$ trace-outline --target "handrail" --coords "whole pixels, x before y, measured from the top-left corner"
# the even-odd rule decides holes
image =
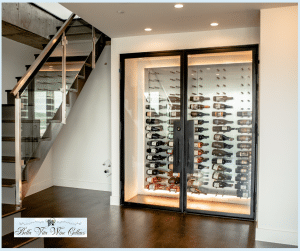
[[[53,50],[53,46],[57,45],[58,41],[64,32],[72,21],[76,14],[72,13],[70,16],[62,26],[40,54],[27,71],[19,81],[10,93],[16,96],[21,89],[28,83],[29,85],[29,80],[33,79],[32,78],[32,75],[38,71],[42,66],[42,65],[46,60],[47,55],[49,57]]]

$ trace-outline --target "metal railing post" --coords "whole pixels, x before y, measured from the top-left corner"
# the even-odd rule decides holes
[[[21,99],[18,93],[15,99],[15,179],[16,189],[15,204],[19,206],[23,205],[22,204],[22,167],[21,146]]]
[[[93,70],[95,68],[96,54],[96,38],[95,29],[96,28],[92,27],[92,66]]]
[[[64,32],[62,36],[62,52],[63,50],[62,57],[62,90],[61,88],[62,96],[62,124],[66,124],[66,52],[67,40]]]

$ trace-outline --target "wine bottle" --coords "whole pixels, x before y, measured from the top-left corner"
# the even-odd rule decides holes
[[[204,185],[208,185],[209,183],[207,181],[199,180],[192,180],[191,182],[190,180],[191,186],[199,187]]]
[[[149,141],[148,140],[147,145],[152,146],[158,146],[165,145],[165,142],[161,141]]]
[[[203,151],[202,149],[200,150],[194,150],[194,154],[195,156],[199,156],[203,154],[207,154],[209,152],[207,151]]]
[[[168,178],[156,177],[148,177],[144,180],[147,182],[151,183],[155,183],[162,182]]]
[[[149,117],[155,117],[166,116],[166,114],[162,113],[150,112],[146,112],[146,116]]]
[[[176,192],[174,193],[179,192],[180,192],[180,186],[176,185],[171,185],[166,188],[166,189],[170,191],[171,192]]]
[[[252,112],[248,111],[245,111],[241,112],[237,112],[237,116],[242,117],[251,117],[252,116]]]
[[[214,181],[212,185],[214,188],[218,188],[231,187],[233,186],[233,184],[229,184],[225,182],[221,181]]]
[[[168,155],[168,160],[169,162],[173,162],[174,157],[173,156],[173,155],[169,156]]]
[[[234,140],[234,138],[231,138],[226,136],[222,134],[215,134],[214,136],[214,140],[221,141],[229,140],[230,141]]]
[[[248,136],[247,134],[247,136],[243,135],[238,135],[237,137],[237,141],[251,141],[252,140],[252,136]]]
[[[237,148],[244,149],[251,149],[252,147],[253,146],[249,143],[238,143],[237,146]]]
[[[191,96],[190,99],[190,101],[195,102],[202,102],[206,100],[210,100],[210,98],[209,97],[197,96]]]
[[[158,148],[149,148],[145,151],[147,151],[147,153],[155,153],[166,152],[166,149]]]
[[[173,147],[173,141],[168,141],[170,142],[166,142],[166,145],[170,147]]]
[[[236,153],[236,157],[250,157],[251,155],[251,151],[240,151]]]
[[[241,167],[237,167],[235,170],[235,173],[248,173],[250,170],[249,166],[239,166]]]
[[[169,149],[165,152],[168,154],[173,154],[173,149]]]
[[[240,160],[236,160],[236,165],[247,165],[251,164],[249,160],[243,159],[238,159]]]
[[[176,104],[168,104],[167,107],[169,110],[180,110],[180,108],[181,110],[180,105]]]
[[[218,103],[214,103],[213,105],[213,109],[214,108],[218,110],[220,109],[224,109],[224,110],[229,108],[233,108],[234,107],[223,104]]]
[[[174,119],[170,119],[169,121],[168,119],[168,123],[171,125],[173,125],[175,120]]]
[[[238,133],[252,133],[252,128],[238,128]]]
[[[155,108],[150,105],[146,105],[145,108],[151,110],[155,109],[156,107]],[[159,105],[158,108],[161,109],[165,109],[168,107],[166,106]]]
[[[212,164],[222,164],[231,163],[232,161],[231,160],[227,160],[222,158],[213,158],[212,160]]]
[[[173,170],[173,164],[168,164],[168,169]]]
[[[233,146],[234,145],[230,145],[223,142],[212,142],[212,147],[222,149],[226,149],[224,148],[228,149],[231,149]]]
[[[228,115],[233,115],[231,113],[221,112],[212,112],[212,116],[217,117],[226,117]]]
[[[190,109],[195,110],[201,110],[205,108],[210,108],[210,106],[208,106],[197,104],[191,104],[190,107]]]
[[[250,195],[249,191],[239,190],[237,190],[237,197],[244,198],[249,198],[250,196]]]
[[[199,135],[194,135],[194,140],[201,140],[209,138],[209,136]]]
[[[223,174],[225,173],[217,172],[215,171],[212,175],[212,179],[219,180],[231,180],[232,176],[228,175]]]
[[[213,132],[229,132],[233,130],[236,130],[236,128],[233,128],[229,126],[213,126],[213,129],[212,127]]]
[[[252,124],[252,120],[239,120],[237,121],[238,125],[251,125]]]
[[[146,169],[146,174],[149,175],[159,175],[162,174],[160,175],[165,174],[167,173],[168,174],[171,173],[167,170],[161,171],[163,170],[152,169],[148,169],[147,171]]]
[[[148,98],[145,100],[149,103],[153,103],[159,101],[157,102],[162,102],[167,100],[168,99],[160,98]]]
[[[162,125],[158,126],[151,126],[147,125],[145,128],[145,130],[150,131],[162,131],[163,130],[163,126]]]
[[[169,116],[172,117],[180,117],[180,112],[169,112]]]
[[[235,181],[246,181],[250,179],[250,175],[244,174],[239,174],[235,177]]]
[[[163,160],[168,156],[156,155],[147,155],[146,158],[148,160],[152,160],[154,161],[159,160]]]
[[[203,146],[208,146],[209,144],[208,143],[198,142],[196,143],[194,143],[194,147],[197,148],[201,148]]]
[[[188,192],[195,193],[201,194],[200,193],[202,192],[196,187],[188,187]],[[203,185],[205,183],[207,183],[206,185],[209,183],[207,182],[203,182],[203,184],[200,185]]]
[[[200,117],[205,116],[209,116],[209,114],[208,113],[196,112],[191,112],[191,116],[194,117]]]
[[[180,177],[177,176],[177,177],[172,176],[172,177],[168,179],[168,183],[171,184],[180,184]]]
[[[194,163],[198,163],[207,162],[205,161],[209,160],[209,158],[197,157],[194,158]]]
[[[166,185],[161,185],[163,184],[154,183],[156,184],[148,184],[144,187],[147,189],[152,190],[162,190],[166,189]]]
[[[147,163],[146,166],[146,167],[153,168],[158,168],[166,165],[166,163],[160,162],[149,162],[151,163]]]
[[[146,138],[151,139],[163,139],[166,137],[164,136],[163,136],[157,133],[147,133],[146,136]]]
[[[206,131],[209,129],[207,128],[199,127],[195,127],[195,132],[201,132]]]
[[[228,100],[233,100],[233,97],[221,96],[214,96],[213,99],[213,101],[218,102],[226,102]]]
[[[166,122],[167,121],[163,121],[158,119],[146,119],[146,123],[149,124],[158,124]]]
[[[205,166],[201,164],[194,164],[194,169],[196,170],[209,169],[209,166]]]
[[[209,121],[199,120],[194,120],[194,124],[197,125],[201,125],[205,123],[209,123]]]
[[[191,180],[196,180],[203,179],[201,180],[208,178],[209,176],[207,173],[197,172],[195,173],[189,177]]]
[[[219,171],[228,172],[232,172],[232,169],[224,167],[224,166],[218,164],[214,164],[212,167],[212,170]]]
[[[249,184],[244,182],[237,182],[239,183],[235,184],[235,189],[244,190],[248,190],[249,188]]]
[[[217,156],[221,156],[219,157],[224,156],[232,157],[230,156],[233,155],[233,153],[230,153],[223,150],[214,149],[212,152],[212,155]]]
[[[232,124],[233,122],[234,121],[230,121],[223,119],[213,119],[213,124],[220,125]]]
[[[173,134],[170,134],[166,137],[169,139],[173,139]]]
[[[168,98],[170,102],[180,102],[180,98],[179,97],[169,96]]]

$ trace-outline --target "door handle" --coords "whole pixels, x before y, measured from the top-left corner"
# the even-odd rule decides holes
[[[187,161],[186,172],[189,173],[194,173],[194,120],[188,120],[186,126],[186,135],[187,153]]]
[[[183,137],[184,133],[181,127],[180,120],[175,120],[173,129],[174,135],[173,140],[174,138],[174,147],[173,172],[176,173],[180,173],[183,167],[182,154],[181,155],[183,148],[181,146],[183,142]]]

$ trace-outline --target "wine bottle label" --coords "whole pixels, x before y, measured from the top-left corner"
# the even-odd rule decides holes
[[[169,156],[169,161],[172,162],[173,162],[173,156]]]
[[[198,143],[194,143],[194,148],[198,148]]]
[[[216,188],[219,188],[219,183],[216,183],[216,182],[212,185]]]
[[[148,175],[152,175],[153,171],[152,173],[152,170],[148,170],[147,173]],[[150,166],[151,166],[151,165],[150,164]]]
[[[243,157],[247,157],[248,156],[248,152],[240,152],[240,156]]]
[[[222,126],[222,131],[227,131],[228,129],[228,127],[226,126]]]
[[[223,139],[222,135],[218,134],[215,134],[214,137],[215,140],[223,140]]]
[[[216,109],[220,109],[221,108],[221,104],[216,103],[215,105],[214,103],[214,108]]]
[[[191,103],[190,108],[194,110],[198,109],[198,105],[196,104],[192,104]]]
[[[177,112],[170,112],[170,116],[172,117],[176,117],[177,116]]]
[[[172,149],[168,149],[167,152],[168,154],[172,154],[173,152],[173,150]]]
[[[146,126],[146,130],[151,130],[151,126]]]
[[[146,182],[152,182],[152,178],[146,178]]]
[[[155,184],[150,184],[149,186],[149,190],[155,190]]]
[[[215,111],[214,116],[219,117],[223,116],[223,112],[216,112]]]
[[[194,135],[194,140],[198,140],[199,139],[198,135]]]
[[[241,177],[241,181],[246,181],[248,179],[245,177]]]
[[[173,164],[169,164],[168,167],[170,170],[173,170]]]
[[[194,186],[198,186],[198,187],[202,185],[203,183],[200,181],[194,181],[193,184]]]
[[[222,164],[222,162],[223,164],[222,159],[217,159],[217,163],[220,164]]]
[[[240,189],[244,190],[248,188],[247,187],[246,185],[242,185],[241,184]]]
[[[154,140],[151,144],[152,146],[156,146],[156,142]]]
[[[148,160],[152,160],[152,155],[148,155],[147,158]]]
[[[156,149],[151,149],[151,153],[156,153]]]
[[[152,134],[149,133],[147,134],[146,135],[147,138],[152,138]]]
[[[198,163],[198,158],[194,158],[194,162],[197,163]]]
[[[215,164],[213,164],[212,169],[215,170],[219,170],[219,166]]]
[[[173,147],[173,142],[169,142],[169,146],[172,147]]]
[[[155,168],[155,164],[153,163],[151,163],[150,166],[151,168]]]
[[[198,155],[198,151],[196,150],[194,150],[194,155],[197,156]]]
[[[200,101],[200,97],[198,96],[192,96],[191,99],[191,101]]]
[[[194,169],[198,169],[198,165],[196,164],[194,164]]]
[[[219,174],[215,172],[214,174],[213,172],[213,177],[211,178],[215,179],[218,179],[219,178]]]
[[[247,169],[241,169],[241,171],[240,169],[241,173],[246,173],[247,171]]]
[[[179,173],[173,173],[174,178],[175,177],[178,177]]]
[[[246,160],[241,160],[238,162],[242,165],[247,165],[248,163],[248,161]]]

